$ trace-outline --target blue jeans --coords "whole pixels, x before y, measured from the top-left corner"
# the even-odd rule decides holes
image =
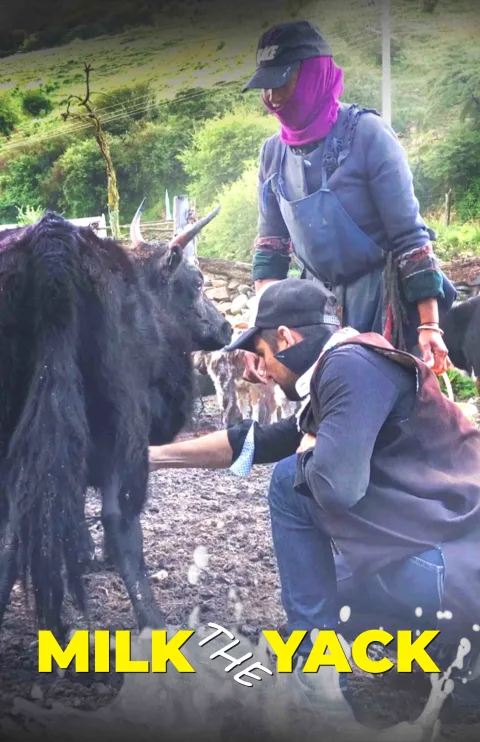
[[[387,631],[437,629],[437,611],[441,610],[445,567],[441,547],[435,548],[383,569],[379,573],[364,579],[354,578],[342,558],[333,554],[331,539],[323,532],[319,516],[320,510],[314,499],[297,494],[293,488],[297,457],[295,455],[279,462],[274,469],[269,490],[269,501],[273,541],[279,570],[283,606],[287,615],[289,630],[335,629],[348,638],[349,630],[355,636],[362,631],[381,627]],[[338,629],[340,609],[343,605],[351,608],[351,618]],[[299,653],[308,654],[312,647],[309,633],[302,642]],[[416,607],[422,607],[422,616],[416,616]]]

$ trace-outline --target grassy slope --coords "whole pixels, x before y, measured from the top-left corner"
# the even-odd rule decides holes
[[[268,7],[263,0],[256,15],[240,11],[221,12],[221,3],[216,14],[182,25],[166,19],[153,28],[139,27],[119,35],[74,42],[61,47],[11,56],[0,61],[0,87],[7,88],[15,84],[23,89],[36,84],[54,82],[58,85],[54,97],[57,107],[47,118],[37,121],[25,120],[10,142],[0,144],[0,150],[9,150],[29,133],[34,135],[64,131],[67,127],[59,117],[61,101],[70,93],[82,94],[84,90],[82,66],[85,59],[93,64],[93,89],[105,93],[115,87],[138,82],[150,82],[160,99],[172,96],[183,87],[208,87],[219,82],[240,82],[252,71],[256,41],[264,25],[291,17],[290,12],[300,7],[299,16],[310,18],[322,28],[330,41],[337,61],[344,66],[347,87],[346,94],[370,105],[380,106],[381,71],[374,57],[380,52],[380,36],[370,29],[380,27],[380,7],[369,2],[329,0],[322,2],[269,2]],[[399,126],[404,123],[443,128],[456,115],[455,111],[437,112],[433,121],[425,101],[444,63],[446,50],[463,48],[468,57],[480,59],[480,48],[477,42],[480,16],[477,0],[441,1],[433,14],[421,13],[419,0],[392,0],[392,32],[396,38],[392,43],[400,45],[400,55],[392,66],[394,116]]]

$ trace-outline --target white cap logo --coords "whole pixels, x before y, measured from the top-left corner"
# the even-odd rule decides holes
[[[270,61],[274,59],[279,48],[278,44],[273,46],[263,47],[262,49],[258,50],[257,57],[257,64],[266,61]]]

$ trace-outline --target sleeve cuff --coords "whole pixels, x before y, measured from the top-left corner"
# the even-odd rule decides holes
[[[255,452],[255,440],[254,435],[255,423],[250,420],[250,426],[246,434],[240,454],[238,456],[229,468],[229,471],[238,476],[248,476],[250,473],[253,465]]]
[[[445,298],[443,287],[443,277],[440,271],[433,270],[426,270],[414,274],[404,279],[403,283],[404,287],[405,296],[408,302],[417,302],[425,299],[434,298]]]
[[[287,277],[290,266],[291,257],[277,252],[267,253],[258,250],[254,255],[252,271],[252,279],[255,281],[270,278],[281,280]]]

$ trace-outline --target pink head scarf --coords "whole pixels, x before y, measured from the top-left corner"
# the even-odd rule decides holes
[[[339,107],[338,99],[343,92],[343,70],[336,66],[331,57],[323,56],[304,59],[302,63],[298,79],[293,93],[285,105],[280,110],[275,110],[264,100],[265,105],[278,119],[282,123],[281,138],[286,145],[300,146],[324,138],[333,126],[337,119]]]

